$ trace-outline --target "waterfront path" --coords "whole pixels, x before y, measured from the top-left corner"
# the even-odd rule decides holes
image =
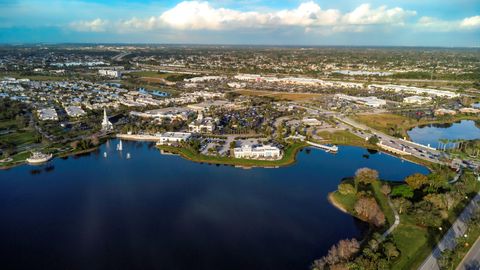
[[[400,217],[398,213],[394,207],[390,199],[390,197],[388,197],[388,204],[389,206],[392,210],[394,214],[395,220],[393,225],[386,231],[382,234],[382,238],[384,239],[393,232],[400,223]]]
[[[463,236],[467,229],[467,225],[470,220],[472,215],[476,210],[480,208],[480,193],[478,193],[469,203],[464,209],[448,231],[423,263],[418,269],[421,270],[439,270],[438,260],[441,256],[441,252],[447,249],[451,249],[455,248],[456,244],[456,239]]]

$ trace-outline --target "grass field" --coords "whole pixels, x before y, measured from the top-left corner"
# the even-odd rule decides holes
[[[399,226],[392,232],[392,236],[397,246],[401,253],[401,255],[395,262],[392,267],[392,270],[417,269],[431,251],[433,243],[429,238],[429,234],[427,229],[416,225],[412,217],[405,215],[401,215],[400,218],[401,221]]]
[[[143,77],[160,78],[164,78],[169,77],[167,76],[174,74],[172,73],[160,73],[156,71],[141,71],[137,72],[132,72],[128,74],[139,77]]]
[[[249,90],[243,89],[234,91],[242,95],[252,96],[256,96],[269,97],[280,100],[302,101],[310,100],[321,96],[321,94],[309,93],[293,93],[283,92],[269,91],[253,90]]]
[[[22,145],[34,143],[35,138],[37,134],[33,131],[27,130],[25,131],[18,131],[4,135],[0,135],[0,141],[11,144],[15,145],[17,147]]]
[[[0,77],[3,76],[13,77],[17,79],[27,79],[41,81],[59,81],[68,79],[68,77],[67,76],[49,75],[44,75],[40,74],[36,75],[23,75],[17,72],[0,72]]]
[[[369,143],[361,138],[349,132],[344,130],[339,130],[341,131],[331,132],[326,131],[318,132],[317,135],[323,138],[329,142],[330,143],[337,145],[348,145],[359,146],[371,149],[378,149],[378,147]]]

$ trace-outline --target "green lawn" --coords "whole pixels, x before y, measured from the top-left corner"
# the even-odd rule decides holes
[[[13,119],[7,119],[9,120],[4,120],[0,121],[0,130],[6,130],[11,128],[15,128],[16,126],[16,121]]]
[[[342,195],[337,191],[336,191],[331,194],[332,198],[334,201],[334,203],[338,203],[339,205],[350,213],[354,214],[354,207],[355,203],[357,200],[357,198],[355,194]]]
[[[428,239],[428,229],[417,226],[411,216],[401,215],[400,218],[401,221],[399,226],[392,232],[392,236],[397,246],[401,253],[401,256],[396,260],[392,266],[392,270],[417,269],[420,264],[421,264],[431,251],[433,243]]]
[[[24,131],[19,131],[0,136],[0,141],[15,145],[17,147],[22,145],[34,143],[35,138],[36,136],[36,132],[28,130]]]
[[[382,183],[380,182],[376,182],[376,183],[371,184],[374,195],[380,207],[385,215],[387,222],[389,225],[393,225],[395,218],[394,213],[392,209],[389,205],[388,203],[388,199],[380,190]]]

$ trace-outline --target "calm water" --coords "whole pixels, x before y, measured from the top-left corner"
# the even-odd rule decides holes
[[[337,156],[317,150],[302,150],[295,165],[277,169],[255,169],[247,170],[226,166],[215,166],[190,162],[175,156],[162,156],[151,144],[130,142],[124,143],[123,157],[115,149],[116,141],[110,141],[109,145],[103,145],[99,153],[68,159],[56,159],[41,167],[23,166],[0,172],[0,253],[3,269],[228,269],[308,269],[312,260],[325,254],[330,246],[343,238],[360,237],[365,230],[364,224],[332,207],[327,200],[327,194],[335,189],[341,178],[353,175],[357,168],[367,166],[379,170],[381,177],[398,181],[415,172],[427,173],[426,168],[383,154],[370,154],[364,149],[353,147],[341,147]],[[132,158],[128,160],[124,158],[126,152],[131,152]],[[103,156],[103,150],[109,153],[107,160]]]
[[[455,140],[458,139],[464,139],[468,140],[480,138],[480,125],[471,120],[463,120],[457,123],[447,124],[434,124],[416,127],[409,131],[408,130],[408,134],[413,141],[419,143],[426,145],[429,144],[433,147],[437,147],[440,140],[443,139]]]

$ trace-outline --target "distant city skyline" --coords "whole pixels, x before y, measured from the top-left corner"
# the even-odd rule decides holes
[[[476,0],[440,1],[427,0],[423,1],[406,0],[402,1],[360,1],[356,0],[336,1],[306,1],[288,0],[284,1],[256,0],[169,1],[109,0],[55,0],[47,2],[38,0],[0,0],[0,43],[150,43],[277,45],[333,45],[356,46],[428,46],[451,47],[480,47],[480,3]]]

